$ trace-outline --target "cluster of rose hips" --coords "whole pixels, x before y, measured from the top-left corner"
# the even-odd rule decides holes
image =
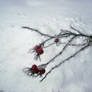
[[[44,52],[42,45],[36,45],[33,49],[34,52],[36,52],[36,56],[37,60],[39,56],[40,58],[40,54],[41,56]],[[57,45],[60,41],[59,40],[59,39],[60,38],[55,38],[54,41]]]
[[[44,53],[44,51],[41,45],[36,45],[34,48],[35,53],[36,51],[37,56],[39,56]]]
[[[34,64],[34,66],[33,64],[31,68],[27,68],[29,69],[26,71],[27,75],[33,76],[34,75],[38,76],[38,75],[42,76],[45,72],[45,68],[39,67],[38,66]]]
[[[34,66],[33,64],[31,68],[28,68],[28,74],[31,73],[31,75],[36,75],[34,74],[42,76],[46,71],[45,68],[39,67],[38,66],[34,64]],[[43,47],[42,45],[37,45],[33,48],[33,52],[37,53],[36,54],[36,59],[40,58],[40,54],[41,56],[44,52]],[[57,45],[59,41],[59,38],[55,38],[54,41]]]

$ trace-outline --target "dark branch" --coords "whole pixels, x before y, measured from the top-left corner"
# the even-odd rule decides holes
[[[50,34],[45,34],[36,29],[30,27],[22,26],[22,28],[26,29],[37,32],[39,34],[42,36],[53,38],[55,36],[48,35]]]
[[[79,30],[70,25],[71,30],[72,29],[80,34],[82,34]]]
[[[72,55],[65,59],[63,61],[56,65],[52,68],[51,69],[50,71],[46,73],[46,74],[40,81],[42,82],[47,76],[49,74],[55,69],[62,65],[62,64],[76,56],[77,54],[84,50],[88,47],[90,46],[88,45],[87,45],[83,47]]]
[[[46,63],[44,64],[38,65],[41,66],[46,66],[51,63],[54,62],[55,59],[61,55],[62,55],[62,54],[66,49],[69,45],[69,43],[71,43],[76,36],[73,36],[66,44],[61,51],[50,60]]]
[[[59,34],[52,36],[48,34],[45,34],[36,29],[30,27],[22,26],[22,28],[30,30],[35,32],[41,35],[42,36],[47,37],[49,37],[38,45],[42,46],[43,49],[47,48],[57,43],[54,43],[56,42],[51,43],[46,46],[45,47],[45,43],[46,43],[51,40],[57,38],[62,39],[63,38],[67,38],[65,39],[69,38],[69,41],[67,42],[63,42],[61,43],[60,41],[60,44],[65,44],[62,50],[57,54],[50,60],[46,63],[44,64],[39,65],[40,68],[40,66],[43,67],[43,65],[46,69],[47,65],[48,65],[53,62],[54,62],[54,60],[58,57],[63,54],[63,53],[67,48],[69,46],[80,46],[81,48],[73,54],[65,59],[61,62],[50,69],[50,71],[45,74],[45,76],[40,80],[43,81],[48,75],[49,74],[55,69],[62,65],[62,64],[76,56],[76,55],[87,48],[87,47],[92,46],[92,38],[91,34],[90,36],[80,32],[80,31],[72,26],[70,26],[71,29],[75,31],[76,32],[73,32],[69,30],[67,30],[61,29]],[[71,42],[73,41],[77,38],[81,38],[79,37],[85,38],[86,41],[85,44],[83,40],[81,44],[76,44]],[[28,71],[28,74],[30,74],[30,71]]]
[[[47,65],[52,62],[59,56],[63,53],[69,44],[70,43],[71,43],[76,36],[73,36],[66,44],[62,50],[54,57],[49,61],[45,64]]]

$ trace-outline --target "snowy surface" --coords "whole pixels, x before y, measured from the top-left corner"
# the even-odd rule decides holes
[[[41,37],[37,34],[33,32],[31,32],[27,30],[22,29],[21,26],[27,26],[39,29],[40,30],[45,33],[54,34],[58,33],[61,27],[62,28],[66,28],[68,29],[70,23],[75,23],[78,27],[78,23],[82,28],[80,29],[84,29],[82,31],[88,34],[92,33],[92,4],[92,0],[0,0],[0,52],[0,90],[4,90],[4,92],[92,92],[92,86],[91,88],[92,82],[92,57],[91,59],[92,53],[92,49],[91,47],[78,55],[76,57],[55,70],[46,78],[46,80],[41,83],[39,82],[39,78],[31,78],[25,75],[21,70],[25,67],[30,66],[35,63],[39,64],[47,61],[52,57],[54,56],[54,54],[52,55],[53,51],[57,52],[57,49],[54,47],[46,50],[46,54],[42,56],[42,62],[36,61],[33,59],[33,55],[27,53],[30,48],[31,48],[40,42],[43,41],[43,37]],[[56,61],[57,63],[61,61],[59,57]],[[53,66],[55,64],[51,64],[49,68]],[[69,50],[68,53],[70,52]]]

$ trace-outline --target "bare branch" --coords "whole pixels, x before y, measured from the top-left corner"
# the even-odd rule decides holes
[[[77,29],[72,26],[70,26],[71,29],[75,31],[76,32],[72,32],[69,30],[61,29],[59,34],[52,36],[48,34],[45,34],[36,29],[30,27],[22,26],[22,28],[30,30],[35,32],[41,35],[41,36],[48,37],[47,39],[42,42],[37,46],[40,46],[41,48],[40,50],[38,47],[37,51],[35,51],[37,55],[36,54],[37,57],[35,57],[40,59],[40,55],[39,57],[37,56],[38,54],[38,50],[39,52],[42,48],[44,51],[44,49],[49,47],[55,44],[56,44],[55,41],[51,43],[46,46],[45,45],[47,42],[53,39],[57,39],[55,38],[59,39],[59,41],[61,40],[60,39],[64,38],[68,40],[64,42],[61,42],[60,41],[59,45],[64,44],[63,49],[52,58],[46,63],[40,65],[37,67],[44,67],[44,70],[47,66],[48,65],[53,62],[54,62],[55,59],[63,54],[63,53],[67,48],[69,46],[78,46],[79,47],[80,45],[81,48],[70,56],[65,58],[65,59],[58,64],[51,68],[40,81],[43,81],[48,75],[49,74],[55,69],[62,65],[62,64],[76,56],[76,55],[87,48],[87,47],[92,46],[92,36],[87,35],[82,33]],[[81,36],[83,38],[87,41],[85,43],[82,39],[82,43],[78,44],[79,43],[74,44],[76,43],[74,42],[75,43],[71,42],[76,40],[74,39],[79,38],[79,40]],[[31,73],[30,69],[32,68],[26,68],[29,70],[26,70],[26,72],[29,76]],[[37,74],[35,74],[36,76],[34,77],[37,77]],[[69,39],[70,40],[67,39],[68,37]]]
[[[55,59],[63,53],[69,44],[70,43],[71,43],[76,36],[73,36],[66,44],[62,50],[54,57],[49,61],[48,61],[46,65],[47,65],[53,61],[55,60],[53,59]]]
[[[40,66],[44,66],[42,65],[46,66],[52,62],[54,62],[54,61],[58,56],[62,55],[62,54],[65,50],[69,44],[70,43],[71,43],[76,36],[73,36],[66,44],[61,51],[50,60],[46,63],[44,64],[38,65]]]
[[[83,46],[87,44],[88,43],[77,44],[71,43],[67,45],[70,46]],[[57,43],[50,43],[52,44],[48,44],[48,45],[43,48],[45,48],[49,47]],[[59,45],[62,44],[66,44],[66,42],[63,42],[59,43]]]
[[[70,43],[69,46],[83,46],[87,44],[88,43],[78,44]],[[65,43],[61,42],[63,43],[60,44],[67,44]]]
[[[70,28],[79,33],[80,34],[84,34],[82,33],[77,29],[70,25]]]
[[[61,62],[53,67],[52,67],[50,71],[46,73],[46,74],[40,81],[42,82],[48,75],[49,74],[55,69],[62,65],[62,64],[76,56],[77,54],[84,50],[88,47],[90,46],[88,45],[87,45],[83,47],[72,55],[65,59]]]
[[[39,34],[42,36],[53,38],[55,36],[48,35],[50,34],[45,34],[36,29],[30,27],[22,26],[22,28],[26,29],[37,32]]]

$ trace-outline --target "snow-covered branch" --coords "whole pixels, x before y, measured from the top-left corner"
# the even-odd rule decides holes
[[[87,45],[83,47],[72,55],[68,57],[62,61],[61,62],[50,69],[40,81],[42,82],[48,75],[49,74],[55,69],[62,65],[62,64],[76,56],[77,54],[84,50],[88,47],[90,46],[88,45]]]
[[[40,56],[45,53],[44,50],[46,48],[50,47],[55,44],[57,45],[55,46],[63,44],[65,45],[63,46],[62,50],[59,51],[61,52],[59,52],[53,57],[45,63],[44,63],[40,65],[32,65],[32,67],[26,68],[25,67],[24,71],[27,75],[35,77],[42,76],[45,74],[45,76],[40,80],[43,81],[48,75],[49,74],[53,71],[53,70],[57,68],[67,61],[68,61],[73,58],[79,53],[82,51],[84,51],[87,47],[92,46],[92,36],[90,35],[85,34],[81,32],[72,26],[69,27],[73,30],[75,31],[73,33],[71,30],[61,29],[59,34],[57,34],[53,36],[52,36],[49,34],[45,34],[36,29],[24,26],[22,28],[28,29],[29,30],[34,31],[42,36],[47,37],[49,37],[45,39],[47,40],[45,40],[39,44],[33,47],[35,48],[31,49],[33,53],[34,51],[36,54],[36,59],[39,59],[37,58],[41,59]],[[60,56],[62,56],[63,52],[65,52],[68,46],[76,46],[80,47],[80,49],[68,57],[67,57],[58,64],[53,67],[46,73],[46,69],[49,64],[55,62],[55,59],[59,57]],[[75,40],[78,39],[80,40],[80,37],[83,39],[81,43],[76,43]],[[52,43],[48,44],[49,41],[52,41],[53,38],[54,41]],[[66,39],[65,42],[60,42],[60,40],[64,40],[62,39]],[[46,45],[47,44],[49,45]],[[29,51],[30,53],[30,50]]]

